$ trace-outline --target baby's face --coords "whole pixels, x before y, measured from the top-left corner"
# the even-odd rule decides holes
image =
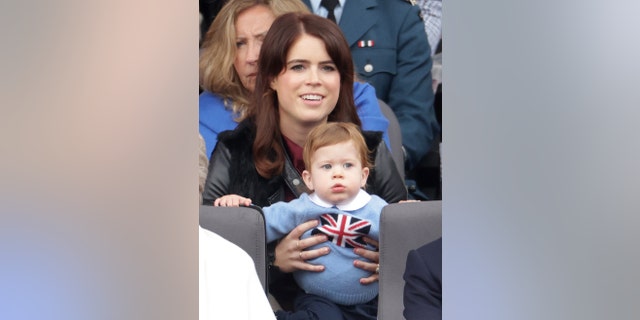
[[[311,159],[311,167],[307,169],[303,175],[306,185],[312,190],[323,200],[331,203],[335,205],[350,201],[356,196],[361,188],[365,186],[369,171],[368,167],[363,168],[357,150],[351,140],[343,143],[318,148]]]

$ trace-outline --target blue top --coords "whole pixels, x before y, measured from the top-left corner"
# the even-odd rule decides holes
[[[353,201],[347,204],[336,207],[319,199],[316,194],[308,195],[304,193],[298,198],[288,202],[278,202],[262,209],[265,217],[267,242],[282,238],[298,225],[312,219],[318,219],[320,223],[317,227],[302,234],[303,239],[319,233],[327,235],[330,241],[308,248],[313,249],[329,246],[332,251],[327,255],[308,260],[309,263],[324,265],[326,269],[321,272],[295,271],[293,275],[297,283],[305,292],[324,297],[336,303],[343,305],[352,305],[365,303],[378,296],[378,282],[366,285],[360,284],[359,279],[370,276],[369,272],[358,268],[353,265],[353,260],[362,258],[354,253],[353,248],[358,247],[373,248],[365,243],[362,237],[367,236],[377,241],[379,237],[379,222],[381,211],[387,203],[377,195],[370,195],[362,189]]]
[[[234,121],[235,116],[230,108],[225,107],[223,99],[218,95],[205,91],[200,94],[199,101],[199,130],[205,141],[206,147],[206,152],[209,158],[217,142],[217,135],[223,131],[235,129],[238,123]],[[354,82],[354,98],[357,110],[357,113],[361,120],[363,130],[372,131],[382,131],[384,140],[387,146],[390,146],[388,134],[388,121],[381,112],[374,88],[367,83]]]

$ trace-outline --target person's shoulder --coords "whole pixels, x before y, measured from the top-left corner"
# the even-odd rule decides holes
[[[218,95],[207,91],[203,91],[199,96],[199,108],[200,114],[218,114],[222,113],[226,114],[232,111],[225,107],[225,99]],[[231,104],[230,100],[228,103]]]
[[[404,4],[402,5],[418,6],[418,1],[416,0],[391,0],[388,2],[399,2]]]
[[[362,134],[369,149],[374,149],[379,145],[382,140],[382,135],[384,134],[380,131],[370,131],[364,130],[363,129]]]
[[[383,1],[379,1],[378,3],[389,7],[400,8],[405,8],[405,9],[413,7],[419,8],[417,4],[417,0],[385,0]]]
[[[438,238],[438,239],[423,245],[417,249],[415,250],[420,256],[425,257],[431,257],[433,258],[441,256],[442,248],[442,237]]]
[[[416,13],[416,17],[420,18],[419,14],[420,10],[419,6],[417,5],[417,1],[407,0],[386,0],[377,2],[382,5],[385,11],[389,12],[393,16],[399,16],[404,18],[413,11]]]
[[[253,128],[252,130],[253,123],[249,119],[245,119],[237,125],[236,129],[224,131],[218,134],[218,141],[221,141],[227,144],[234,145],[237,143],[246,142],[251,142],[253,135]],[[251,146],[251,143],[247,144]]]
[[[373,194],[370,194],[371,198],[369,202],[370,204],[371,205],[382,208],[388,204],[389,203],[377,195]]]
[[[203,103],[210,104],[223,104],[224,100],[220,95],[207,91],[203,91],[199,96],[199,101],[202,106]]]

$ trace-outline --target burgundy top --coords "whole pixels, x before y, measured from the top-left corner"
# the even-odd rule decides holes
[[[301,176],[305,168],[303,157],[303,147],[299,146],[289,139],[283,135],[284,140],[287,151],[294,166]],[[285,201],[288,202],[296,198],[290,189],[285,188]]]

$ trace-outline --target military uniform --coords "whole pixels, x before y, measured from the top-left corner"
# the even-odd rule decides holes
[[[407,170],[412,169],[430,149],[440,130],[433,107],[434,95],[431,87],[432,79],[431,73],[432,61],[427,36],[424,30],[424,24],[419,15],[419,8],[407,0],[346,0],[338,24],[342,30],[350,46],[358,76],[362,80],[369,82],[376,90],[377,97],[386,102],[392,108],[400,123],[407,160]],[[310,0],[302,0],[312,10]]]

